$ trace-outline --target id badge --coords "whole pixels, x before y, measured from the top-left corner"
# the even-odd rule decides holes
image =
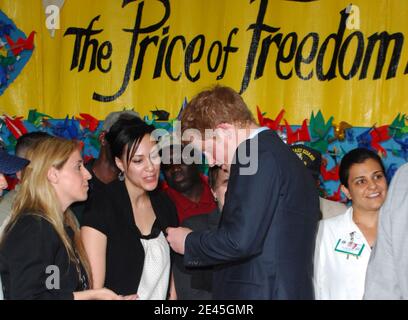
[[[363,243],[359,243],[354,240],[345,240],[340,238],[337,243],[335,249],[335,251],[347,254],[348,255],[352,255],[358,257],[360,256],[365,246],[365,244]]]

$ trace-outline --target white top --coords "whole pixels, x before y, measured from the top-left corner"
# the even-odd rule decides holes
[[[169,246],[162,232],[160,232],[159,237],[152,239],[140,239],[145,251],[144,267],[138,289],[139,300],[164,300],[167,298],[167,294],[170,276],[170,251]]]
[[[319,229],[316,241],[314,268],[314,283],[316,300],[359,300],[363,299],[366,271],[371,252],[371,248],[362,233],[353,220],[353,210],[351,206],[344,214],[328,219],[321,220],[319,224]],[[342,249],[338,246],[339,240],[350,241],[352,236],[354,238],[353,243],[365,244],[358,258],[354,255],[336,251],[336,245],[338,250]]]

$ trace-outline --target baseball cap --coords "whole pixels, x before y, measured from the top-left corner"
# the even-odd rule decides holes
[[[19,171],[23,169],[25,166],[29,164],[29,161],[23,158],[18,157],[14,155],[8,154],[4,149],[0,149],[0,173],[2,173],[8,175],[14,174]]]
[[[320,174],[320,170],[322,159],[321,154],[320,152],[305,145],[293,145],[289,147],[296,153],[296,154],[304,164],[311,172],[314,177],[317,178]]]
[[[103,122],[102,129],[104,131],[109,132],[109,131],[112,126],[120,117],[129,118],[136,117],[140,118],[140,114],[132,110],[125,110],[123,111],[112,112],[108,114]]]

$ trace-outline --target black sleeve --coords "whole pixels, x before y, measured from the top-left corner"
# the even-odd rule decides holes
[[[165,194],[164,195],[167,199],[169,211],[169,226],[172,227],[178,227],[179,225],[177,210],[175,205],[171,199]]]
[[[108,235],[109,231],[109,217],[111,205],[108,200],[110,196],[103,191],[99,191],[92,196],[87,202],[84,212],[83,221],[81,227],[86,226],[93,228],[97,230],[106,235]]]
[[[161,191],[155,191],[155,195],[153,198],[154,203],[152,203],[153,206],[160,222],[162,228],[164,232],[167,227],[175,227],[179,226],[177,211],[176,207],[172,201],[168,196],[168,195]]]
[[[55,258],[57,253],[61,246],[61,242],[55,230],[49,222],[39,216],[27,215],[20,218],[6,237],[2,251],[2,255],[6,260],[9,274],[8,289],[10,299],[23,300],[30,300],[45,299],[49,300],[58,299],[73,299],[73,292],[63,288],[47,288],[47,284],[50,282],[49,278],[52,274],[51,272],[47,274],[47,267],[55,265]],[[65,271],[60,269],[60,274]]]
[[[229,183],[222,215],[222,222],[218,229],[199,232],[193,232],[187,235],[185,242],[185,249],[184,262],[186,266],[204,266],[230,262],[256,255],[262,252],[263,245],[278,203],[280,194],[280,167],[273,154],[269,151],[264,150],[259,152],[257,161],[258,167],[255,174],[243,174],[239,171],[246,166],[239,163],[232,165]]]

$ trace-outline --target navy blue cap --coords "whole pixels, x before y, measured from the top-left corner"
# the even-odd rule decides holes
[[[315,178],[319,178],[320,170],[322,159],[321,153],[317,150],[311,148],[305,145],[293,145],[289,147],[297,154],[297,155],[304,164],[311,172]]]
[[[25,166],[29,164],[29,161],[25,159],[9,154],[4,150],[0,150],[0,173],[8,175],[14,174],[19,171],[23,169]]]

